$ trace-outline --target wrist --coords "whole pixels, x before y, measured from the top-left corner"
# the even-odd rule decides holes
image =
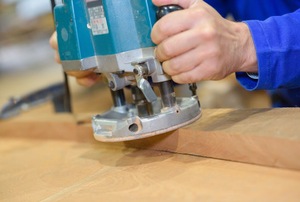
[[[254,43],[252,37],[252,36],[248,27],[247,24],[243,23],[244,22],[238,22],[240,23],[235,23],[236,25],[236,34],[237,32],[239,42],[238,43],[238,48],[239,46],[237,53],[238,61],[237,72],[258,72],[258,68],[256,52]]]

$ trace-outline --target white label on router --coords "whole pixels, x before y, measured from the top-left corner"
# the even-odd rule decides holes
[[[98,6],[96,7],[88,8],[88,10],[90,17],[90,24],[92,31],[93,35],[99,35],[108,34],[109,32],[107,23],[104,11],[103,6]]]

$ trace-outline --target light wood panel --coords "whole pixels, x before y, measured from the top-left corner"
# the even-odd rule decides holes
[[[165,151],[209,157],[268,166],[300,170],[300,127],[299,123],[300,117],[300,109],[292,109],[208,109],[204,110],[202,118],[198,121],[191,125],[172,132],[151,138],[129,142],[125,142],[126,146],[144,149],[152,149],[160,151]],[[0,123],[0,133],[5,136],[38,138],[41,136],[53,139],[72,139],[76,138],[79,141],[94,141],[92,135],[92,130],[89,121],[91,116],[82,114],[77,116],[67,115],[52,115],[47,114],[36,117],[24,115],[11,120]]]
[[[191,125],[180,129],[170,135],[170,134],[141,141],[130,142],[129,145],[141,148],[148,148],[179,153],[203,156],[256,164],[275,167],[294,169],[300,170],[300,109],[296,108],[291,108],[287,109],[228,109],[204,110],[202,118],[198,121]]]
[[[299,201],[300,195],[300,172],[245,164],[172,153],[147,150],[137,150],[120,145],[95,142],[86,142],[78,141],[78,133],[68,133],[69,139],[61,139],[44,136],[48,132],[40,134],[39,138],[26,138],[0,137],[0,201],[21,201],[40,201],[46,202],[59,201],[69,202],[80,201],[191,201],[275,201]]]

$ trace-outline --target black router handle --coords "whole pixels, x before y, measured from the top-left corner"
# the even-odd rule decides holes
[[[166,5],[168,6],[163,6],[159,7],[156,13],[157,20],[161,19],[164,16],[170,13],[176,11],[184,9],[180,6],[176,5]]]

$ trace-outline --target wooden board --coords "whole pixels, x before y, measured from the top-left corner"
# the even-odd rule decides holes
[[[128,145],[140,148],[149,148],[158,150],[216,158],[268,166],[293,169],[300,170],[300,108],[284,109],[228,109],[204,110],[202,118],[198,121],[191,125],[178,130],[172,133],[150,139],[146,139],[141,141],[130,142]]]
[[[0,201],[7,201],[11,202],[18,201],[35,201],[50,202],[62,201],[66,202],[83,201],[185,201],[280,201],[298,202],[300,197],[300,172],[291,170],[279,169],[212,159],[195,156],[175,154],[175,153],[127,148],[120,144],[111,144],[96,142],[91,137],[89,127],[75,126],[73,117],[62,115],[50,120],[40,116],[38,124],[30,124],[30,118],[22,117],[18,120],[10,121],[5,124],[1,121],[0,128]],[[11,122],[15,123],[14,128],[10,130],[6,128]],[[2,133],[15,131],[10,135]]]
[[[276,167],[300,170],[300,109],[205,109],[202,118],[198,121],[191,125],[172,132],[151,138],[130,142],[126,142],[126,146],[144,149],[149,149],[201,156],[255,164]],[[8,121],[0,122],[0,132],[3,136],[18,137],[27,137],[38,138],[41,136],[53,139],[71,139],[75,138],[79,141],[89,142],[94,141],[92,135],[92,130],[89,121],[90,119],[88,115],[83,115],[75,117],[71,115],[52,115],[47,114],[36,117],[30,116],[21,116],[15,119]]]

